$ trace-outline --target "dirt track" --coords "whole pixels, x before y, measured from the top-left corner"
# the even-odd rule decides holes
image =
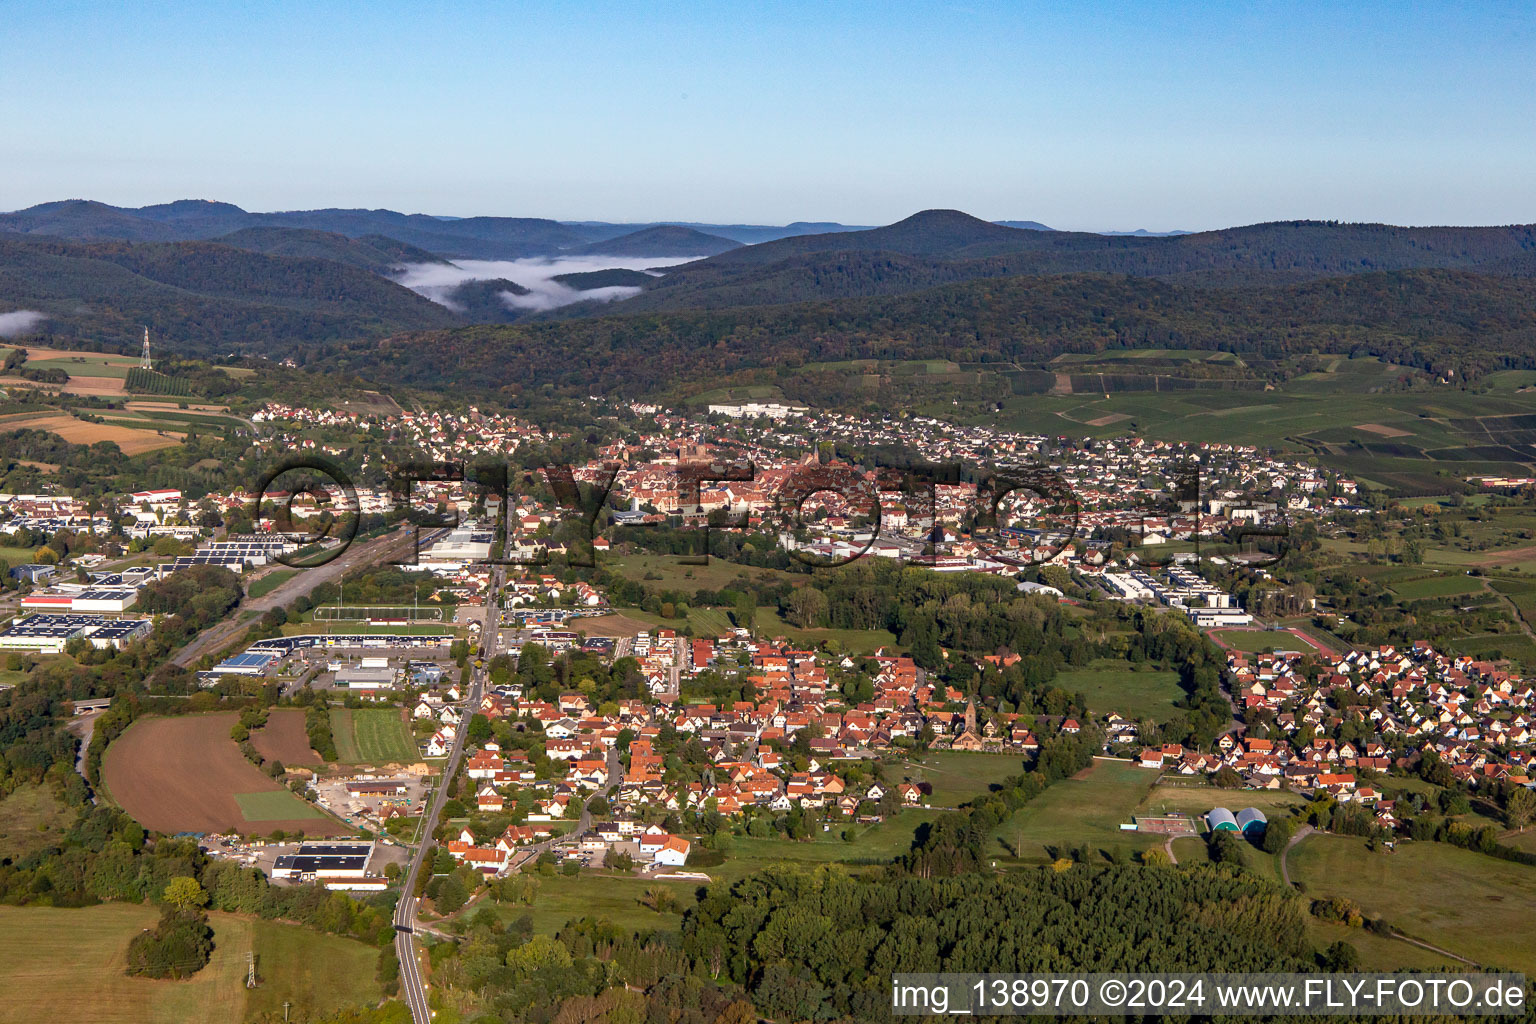
[[[247,821],[243,816],[234,795],[280,790],[284,788],[245,759],[228,733],[238,718],[233,712],[165,718],[147,718],[136,722],[108,748],[101,775],[111,797],[146,828],[169,833],[237,831],[264,834],[280,829],[315,835],[337,835],[350,833],[346,826],[328,817],[293,820]]]

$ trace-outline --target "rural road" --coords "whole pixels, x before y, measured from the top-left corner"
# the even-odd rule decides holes
[[[394,918],[396,949],[400,967],[402,993],[411,1011],[414,1024],[430,1024],[432,1014],[427,1001],[426,990],[414,945],[414,933],[418,900],[414,894],[418,877],[428,862],[433,845],[432,834],[447,797],[447,783],[457,772],[464,750],[470,717],[466,715],[444,768],[431,805],[422,824],[422,840],[404,878],[402,893]],[[495,655],[499,632],[499,609],[505,572],[499,568],[493,571],[492,583],[486,595],[486,616],[480,633],[484,645],[482,659],[487,664]],[[465,707],[472,714],[478,709],[485,681],[484,668],[474,671]]]
[[[171,664],[188,668],[205,654],[219,651],[252,625],[244,612],[262,613],[274,608],[286,606],[299,597],[308,594],[323,583],[336,580],[344,573],[361,564],[380,563],[408,551],[414,528],[406,526],[389,534],[352,547],[342,555],[322,566],[300,570],[296,575],[261,597],[243,600],[234,615],[205,631],[185,647],[173,658]],[[424,536],[423,543],[432,538]]]
[[[1283,882],[1288,886],[1292,884],[1288,872],[1288,856],[1292,848],[1316,830],[1311,825],[1304,825],[1292,836],[1280,855],[1279,866]]]

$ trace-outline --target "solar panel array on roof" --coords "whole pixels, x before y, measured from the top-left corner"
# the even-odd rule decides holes
[[[126,587],[120,587],[112,588],[104,586],[86,590],[74,595],[76,600],[112,601],[127,599],[137,593],[136,588]]]
[[[280,656],[277,652],[248,652],[233,656],[216,665],[211,671],[218,674],[239,674],[254,675],[259,673]]]
[[[200,565],[216,565],[230,568],[236,571],[243,569],[246,564],[246,560],[241,558],[227,555],[195,554],[190,556],[178,556],[170,565],[170,571],[174,572],[182,569]]]

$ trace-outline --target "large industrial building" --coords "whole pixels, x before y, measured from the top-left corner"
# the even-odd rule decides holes
[[[133,640],[149,633],[152,624],[150,619],[110,619],[95,615],[57,614],[38,614],[18,621],[0,633],[0,650],[29,651],[44,653],[62,653],[67,643],[75,637],[82,637],[98,648],[114,647],[120,649]]]
[[[494,538],[494,530],[466,525],[453,530],[443,538],[421,553],[418,558],[419,567],[440,574],[459,572],[474,564],[488,561]]]
[[[376,842],[329,842],[325,843],[302,843],[295,854],[281,855],[276,859],[273,875],[275,879],[294,881],[317,881],[332,889],[383,889],[386,881],[369,875],[369,867],[377,848]]]

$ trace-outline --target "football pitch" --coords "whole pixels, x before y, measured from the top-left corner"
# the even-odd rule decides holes
[[[419,754],[398,708],[374,708],[370,709],[332,709],[331,723],[339,760],[348,763],[413,762],[419,760]]]

